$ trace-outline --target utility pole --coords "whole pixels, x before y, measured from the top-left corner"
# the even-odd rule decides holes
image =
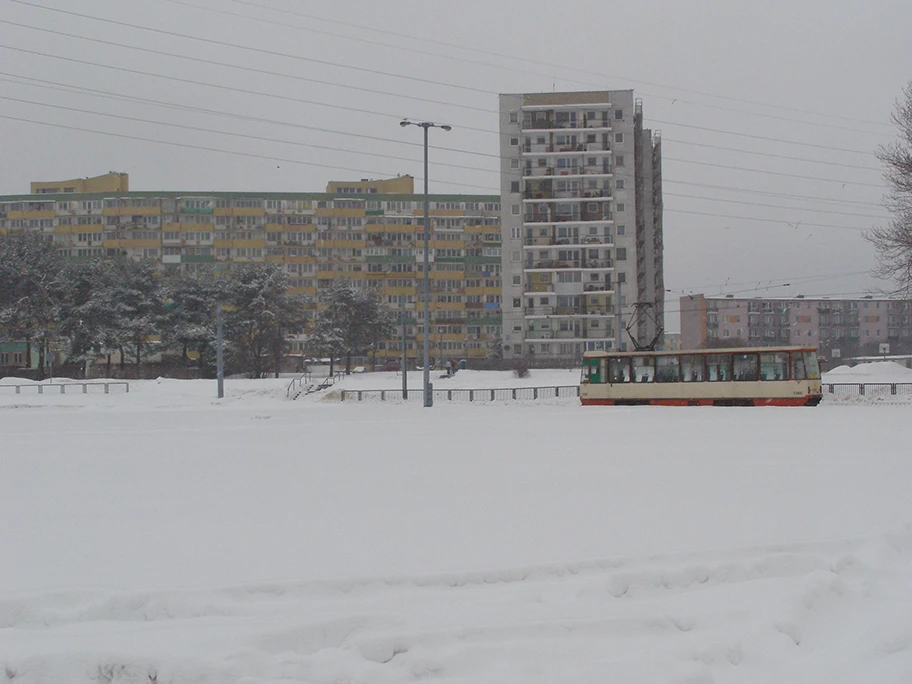
[[[406,323],[406,313],[405,294],[400,294],[400,312],[401,334],[402,356],[401,364],[402,380],[402,394],[403,400],[408,400],[407,377],[407,346]]]
[[[621,293],[622,289],[622,284],[619,277],[616,284],[617,288],[616,293],[616,350],[621,352],[622,348],[621,336],[622,324],[622,312],[621,307],[622,297]]]
[[[223,333],[222,310],[221,302],[218,300],[216,308],[217,325],[216,336],[216,351],[217,373],[217,398],[224,398],[224,386],[223,382],[224,376],[223,343]]]

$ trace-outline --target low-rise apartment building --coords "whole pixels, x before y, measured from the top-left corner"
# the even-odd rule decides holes
[[[912,301],[872,297],[837,299],[798,296],[791,298],[737,298],[731,295],[711,297],[698,294],[679,298],[682,344],[683,349],[694,349],[712,346],[768,346],[792,344],[814,346],[824,358],[840,358],[887,353],[894,354],[912,354]]]

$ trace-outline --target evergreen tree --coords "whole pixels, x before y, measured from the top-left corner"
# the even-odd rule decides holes
[[[26,364],[31,362],[31,345],[38,344],[40,372],[43,378],[46,356],[51,338],[57,334],[57,325],[64,288],[62,280],[63,262],[52,243],[39,233],[23,232],[0,236],[0,337],[26,341]]]
[[[390,337],[393,331],[393,314],[383,307],[379,292],[373,288],[364,289],[355,287],[348,279],[336,279],[328,290],[324,301],[327,308],[319,313],[315,321],[310,337],[316,339],[316,346],[330,344],[326,349],[336,349],[338,354],[345,356],[345,372],[350,374],[352,356],[366,353],[375,349],[380,341]]]
[[[214,348],[216,333],[216,304],[222,292],[222,282],[216,279],[212,270],[201,270],[189,275],[173,274],[163,281],[163,313],[160,327],[164,348],[180,352],[182,363],[187,367],[190,363],[189,353],[194,352],[198,354],[201,371],[204,376],[212,375],[214,360]]]
[[[225,308],[225,338],[231,359],[251,378],[263,377],[271,364],[277,376],[289,335],[299,332],[303,326],[303,310],[304,298],[287,294],[288,283],[286,273],[278,266],[271,263],[249,263],[233,268],[226,278],[223,292]]]

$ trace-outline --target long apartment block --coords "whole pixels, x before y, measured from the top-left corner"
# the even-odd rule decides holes
[[[527,356],[539,360],[578,359],[584,350],[628,349],[630,342],[619,326],[637,320],[631,332],[640,345],[661,337],[661,328],[654,323],[663,319],[664,305],[661,148],[659,135],[643,127],[642,106],[629,89],[616,91],[509,94],[500,95],[501,173],[505,356]],[[644,316],[634,316],[640,308]]]
[[[203,267],[223,270],[243,262],[272,262],[281,264],[290,277],[291,292],[310,296],[310,315],[321,307],[323,295],[336,278],[347,278],[359,286],[376,286],[398,319],[405,299],[405,325],[410,358],[419,358],[422,348],[423,306],[420,302],[423,277],[423,195],[414,193],[412,177],[330,183],[325,193],[125,192],[126,174],[111,174],[89,180],[94,192],[79,192],[75,181],[33,183],[30,195],[0,196],[0,233],[22,230],[41,231],[69,258],[84,259],[121,254],[160,261],[163,270],[190,272]],[[430,272],[431,356],[438,358],[485,358],[502,337],[500,198],[494,195],[430,195]],[[401,357],[400,326],[394,340],[383,342],[378,357]]]
[[[716,346],[769,346],[795,344],[816,347],[823,357],[831,359],[883,354],[912,354],[912,301],[882,298],[866,297],[838,299],[799,296],[788,298],[739,298],[724,295],[714,296],[695,294],[680,298],[681,343],[684,350]]]

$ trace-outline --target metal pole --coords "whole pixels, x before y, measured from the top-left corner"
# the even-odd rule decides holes
[[[407,347],[406,324],[406,314],[405,295],[400,294],[400,315],[401,333],[402,355],[401,363],[402,381],[402,396],[405,401],[408,397],[407,380]]]
[[[217,397],[220,399],[224,397],[224,371],[223,348],[223,334],[222,307],[219,300],[216,307],[217,324],[216,339],[217,382]]]
[[[429,240],[430,236],[428,174],[428,133],[430,124],[426,123],[422,125],[424,136],[424,259],[423,289],[424,299],[423,363],[424,407],[432,407],[433,399],[430,384],[429,351],[429,333],[430,329],[429,308]]]
[[[622,351],[621,334],[622,323],[621,300],[621,292],[622,286],[619,278],[617,282],[616,299],[616,345],[617,351]]]

